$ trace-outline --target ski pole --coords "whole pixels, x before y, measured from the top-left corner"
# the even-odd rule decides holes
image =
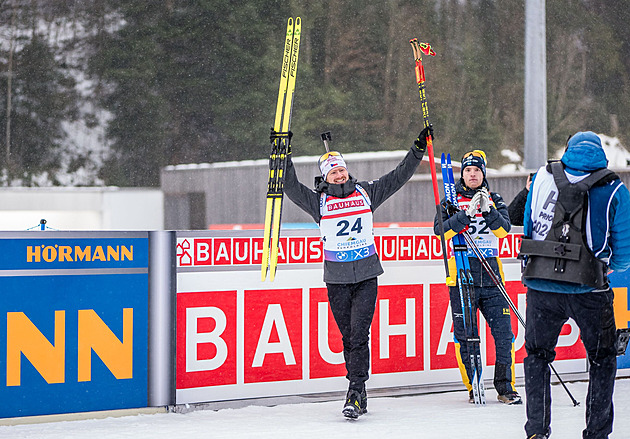
[[[484,269],[489,275],[494,283],[498,288],[508,303],[510,307],[525,330],[526,326],[525,321],[508,294],[502,283],[494,271],[490,266],[487,260],[466,229],[462,233],[468,245],[473,251],[479,260]],[[551,363],[548,363],[551,369],[566,392],[572,401],[574,407],[580,404],[573,396],[562,379],[557,371]]]
[[[509,305],[517,317],[522,326],[525,327],[525,322],[522,316],[509,296],[502,283],[494,271],[490,266],[487,260],[472,238],[467,230],[462,232],[462,233],[468,245],[473,251],[481,263],[484,269],[490,276],[493,282],[499,289],[508,302]]]
[[[435,160],[433,147],[432,136],[428,132],[427,139],[427,150],[429,157],[429,165],[430,169],[437,215],[444,263],[446,275],[446,284],[449,286],[456,286],[456,281],[450,275],[444,230],[436,172],[435,167]],[[435,53],[428,44],[418,42],[417,38],[409,40],[414,53],[416,78],[420,96],[424,128],[430,126],[428,108],[425,91],[425,76],[422,61],[422,53],[435,57]]]

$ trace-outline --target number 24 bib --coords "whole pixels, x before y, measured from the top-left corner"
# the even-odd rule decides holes
[[[354,193],[344,198],[337,198],[323,193],[320,200],[320,211],[321,215],[320,228],[323,244],[325,261],[347,262],[366,258],[376,253],[373,232],[373,218],[369,196],[364,189],[357,185]]]

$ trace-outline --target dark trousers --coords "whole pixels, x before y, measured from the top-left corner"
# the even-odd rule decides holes
[[[489,326],[495,342],[496,363],[495,368],[494,385],[499,395],[514,391],[513,360],[513,348],[514,336],[512,331],[509,305],[497,286],[489,287],[475,287],[475,306],[481,311]],[[459,289],[455,287],[450,287],[449,291],[454,328],[454,337],[460,348],[458,358],[461,369],[462,363],[465,368],[468,380],[463,382],[470,391],[471,388],[472,374],[469,356],[472,352],[472,345],[467,342],[462,311],[462,307]],[[478,334],[478,328],[476,324],[473,328],[473,334]]]
[[[525,427],[528,436],[549,431],[551,412],[550,363],[554,360],[557,341],[563,325],[570,317],[576,322],[581,332],[581,338],[587,352],[589,364],[589,383],[586,404],[586,428],[583,432],[583,438],[607,439],[613,427],[613,408],[612,397],[617,366],[615,345],[616,337],[616,330],[613,307],[613,294],[611,290],[599,293],[569,294],[551,293],[528,289],[527,294],[526,328],[525,343],[527,355],[524,361],[527,421]]]
[[[353,284],[327,284],[328,296],[331,310],[342,336],[344,350],[343,350],[347,373],[346,377],[349,381],[349,388],[361,392],[365,387],[365,381],[367,381],[370,362],[369,341],[369,335],[377,298],[377,278],[373,278]]]

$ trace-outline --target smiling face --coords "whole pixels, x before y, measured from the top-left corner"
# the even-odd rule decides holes
[[[326,177],[326,182],[330,184],[342,184],[348,181],[349,177],[348,172],[346,168],[341,166],[338,166],[329,171]]]
[[[476,189],[482,185],[483,181],[483,173],[481,169],[475,166],[468,166],[463,169],[462,177],[464,181],[465,186],[471,189]]]

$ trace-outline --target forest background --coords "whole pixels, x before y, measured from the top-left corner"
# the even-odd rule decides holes
[[[523,155],[524,55],[524,0],[391,0],[375,2],[352,0],[285,1],[263,0],[144,0],[0,0],[0,186],[83,186],[88,185],[159,186],[160,170],[166,165],[264,158],[269,154],[269,131],[273,123],[287,17],[301,16],[302,36],[292,122],[294,155],[315,155],[324,152],[319,133],[331,130],[335,149],[345,152],[408,149],[422,127],[412,51],[408,41],[415,37],[432,45],[438,56],[424,58],[430,114],[436,133],[436,152],[450,152],[455,158],[474,147],[486,150],[491,168],[509,161],[500,151],[508,149]],[[564,144],[569,133],[588,129],[619,138],[626,145],[630,138],[630,0],[555,0],[546,2],[548,139],[550,153]],[[89,133],[89,141],[76,132]]]

